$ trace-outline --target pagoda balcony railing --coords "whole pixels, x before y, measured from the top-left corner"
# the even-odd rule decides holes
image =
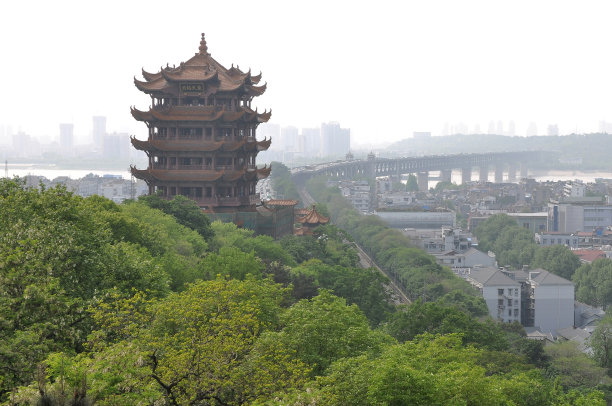
[[[178,136],[178,140],[200,140],[204,137],[203,136],[202,134],[197,135],[193,134],[195,135],[180,135]]]
[[[219,197],[205,197],[185,196],[195,201],[198,205],[203,206],[228,206],[235,207],[240,206],[251,205],[256,204],[260,202],[260,194],[254,194],[249,196],[241,196]]]
[[[150,168],[157,170],[212,170],[214,166],[210,165],[203,164],[183,165],[169,165],[157,164],[153,164]]]
[[[176,169],[181,170],[211,170],[213,169],[212,165],[200,164],[195,164],[191,165],[176,165]]]
[[[234,169],[234,165],[216,165],[215,168],[217,170],[223,170]]]

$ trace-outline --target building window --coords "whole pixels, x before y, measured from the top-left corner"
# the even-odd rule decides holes
[[[503,295],[504,291],[504,289],[498,289],[498,294],[499,296]]]
[[[520,289],[516,288],[514,290],[514,295],[517,296],[518,296],[519,290]]]
[[[519,309],[514,309],[514,316],[517,317],[519,316]]]
[[[498,299],[498,306],[503,306],[503,302],[504,303],[503,299]]]
[[[508,300],[508,306],[512,306],[512,299],[508,299],[507,302]]]
[[[509,309],[508,312],[508,316],[512,316],[512,309]]]

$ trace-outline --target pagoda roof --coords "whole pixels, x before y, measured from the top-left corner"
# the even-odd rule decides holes
[[[314,206],[313,206],[306,215],[305,215],[296,219],[298,222],[303,224],[312,225],[321,224],[325,224],[329,222],[330,218],[323,216],[317,212]]]
[[[190,82],[210,83],[219,92],[231,92],[238,91],[251,96],[258,96],[264,93],[266,89],[266,83],[262,86],[255,86],[261,79],[261,73],[255,76],[251,76],[251,71],[245,72],[241,71],[238,66],[227,69],[213,58],[208,51],[204,35],[202,34],[199,50],[192,58],[173,67],[168,66],[160,68],[160,71],[153,73],[141,70],[145,81],[134,80],[136,87],[140,90],[147,93],[160,91],[169,88],[171,83]]]
[[[233,122],[239,121],[265,123],[271,118],[271,111],[266,111],[259,113],[247,107],[240,107],[238,111],[227,111],[223,109],[218,110],[215,106],[171,106],[160,109],[149,108],[148,112],[139,110],[134,107],[131,108],[131,114],[136,120],[149,122],[158,121],[199,121],[210,122],[214,121]]]
[[[202,141],[148,140],[142,141],[131,136],[131,143],[137,150],[146,151],[176,152],[187,151],[203,152],[224,151],[235,151],[240,149],[261,151],[267,149],[271,143],[271,139],[265,139],[261,141],[256,141],[244,140],[236,142],[216,141]]]
[[[171,181],[182,182],[203,182],[224,181],[233,182],[241,179],[248,180],[258,180],[266,178],[270,173],[271,167],[266,167],[253,170],[242,169],[240,170],[223,170],[219,171],[211,170],[163,170],[151,169],[139,170],[131,165],[130,170],[132,175],[139,179],[147,181],[157,181],[166,182]]]

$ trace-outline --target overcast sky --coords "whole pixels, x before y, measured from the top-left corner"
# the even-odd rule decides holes
[[[491,121],[515,122],[517,135],[524,135],[529,122],[537,122],[539,133],[545,134],[547,124],[558,124],[561,133],[597,131],[600,119],[612,122],[612,53],[610,29],[612,2],[606,1],[348,1],[122,1],[2,1],[0,29],[0,71],[3,81],[0,97],[0,124],[41,136],[58,137],[60,122],[74,122],[78,142],[91,135],[91,115],[107,115],[109,131],[127,131],[144,139],[146,126],[133,120],[129,112],[131,104],[145,110],[151,101],[133,86],[133,76],[141,78],[141,68],[151,71],[189,59],[198,49],[200,33],[205,32],[210,54],[227,67],[234,63],[244,70],[262,71],[269,90],[254,102],[260,109],[273,108],[272,122],[301,127],[314,127],[325,121],[336,121],[351,129],[354,142],[362,143],[399,140],[411,136],[413,131],[431,131],[434,135],[441,134],[446,123],[451,126],[464,122],[471,132],[477,124],[485,133]]]

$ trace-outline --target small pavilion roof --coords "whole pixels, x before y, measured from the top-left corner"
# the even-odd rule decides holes
[[[314,206],[313,206],[306,215],[298,218],[297,221],[300,223],[310,225],[327,224],[331,218],[323,216],[317,212]]]

